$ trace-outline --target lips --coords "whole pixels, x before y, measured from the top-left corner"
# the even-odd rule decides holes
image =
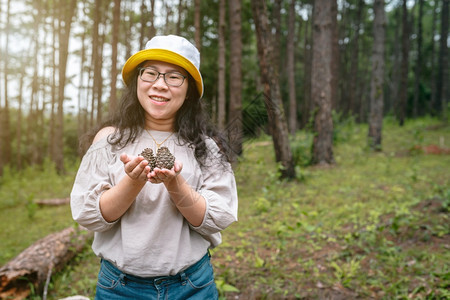
[[[161,102],[159,103],[167,102],[170,100],[168,99],[163,97],[157,96],[150,96],[150,99],[156,102]]]

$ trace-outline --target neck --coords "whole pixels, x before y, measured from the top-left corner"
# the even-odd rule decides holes
[[[174,121],[173,119],[167,120],[150,119],[146,119],[145,125],[145,129],[151,130],[162,131],[173,132],[175,128],[174,127]]]

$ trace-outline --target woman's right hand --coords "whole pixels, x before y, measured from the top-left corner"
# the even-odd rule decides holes
[[[120,159],[123,162],[124,166],[124,170],[125,172],[131,179],[141,181],[146,181],[148,180],[147,175],[150,171],[150,166],[148,166],[148,161],[143,158],[145,157],[139,156],[135,157],[129,156],[125,153],[121,154]]]

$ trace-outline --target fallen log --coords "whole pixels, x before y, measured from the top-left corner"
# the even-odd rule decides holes
[[[62,198],[50,199],[43,199],[37,200],[34,202],[40,206],[56,206],[65,205],[70,203],[70,197],[66,198]]]
[[[16,257],[0,268],[0,299],[4,299],[10,297],[14,299],[24,299],[31,294],[31,286],[39,295],[49,274],[59,271],[79,252],[82,250],[93,235],[92,232],[82,229],[77,229],[70,227],[59,232],[51,234],[39,240],[23,251]]]

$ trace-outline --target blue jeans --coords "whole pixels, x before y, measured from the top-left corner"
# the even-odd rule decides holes
[[[214,280],[214,276],[209,254],[206,254],[202,259],[187,269],[173,276],[144,278],[124,273],[118,269],[110,262],[102,259],[97,285],[95,299],[101,300],[128,299],[144,299],[173,300],[197,299],[201,300],[208,299],[218,299],[218,292]]]

